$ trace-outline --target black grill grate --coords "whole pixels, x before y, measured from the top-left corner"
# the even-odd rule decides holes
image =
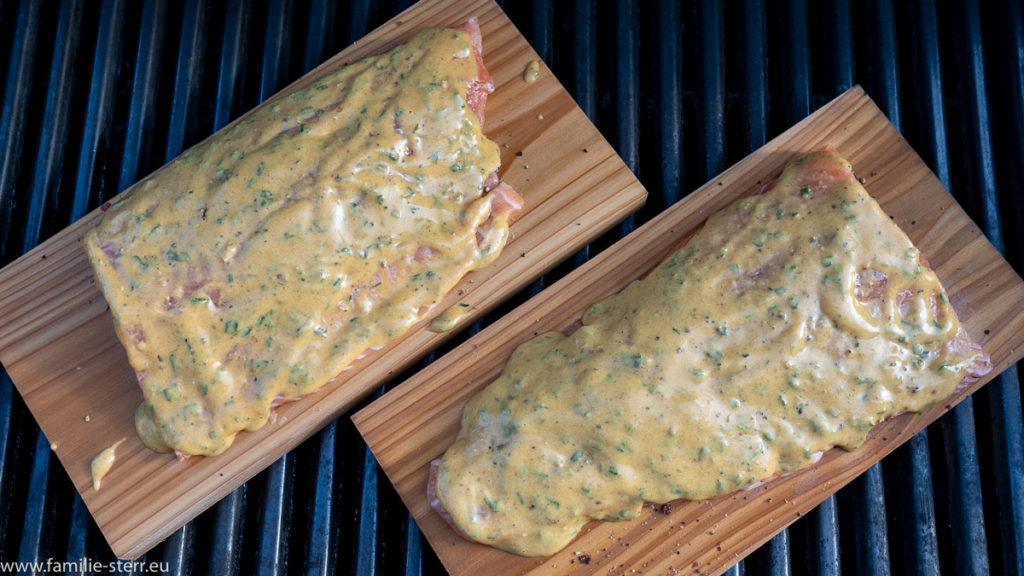
[[[507,311],[847,88],[861,83],[1018,271],[1024,268],[1024,10],[1016,0],[941,2],[754,0],[732,2],[506,1],[508,14],[651,193],[646,207],[494,313]],[[406,7],[407,2],[308,0],[142,1],[28,0],[0,2],[0,77],[4,78],[0,122],[0,265],[9,262]],[[855,574],[1024,573],[1024,428],[1017,371],[1014,367],[733,569],[730,574]],[[346,417],[297,448],[145,556],[168,563],[171,574],[435,574],[443,569]],[[0,371],[0,561],[111,561],[111,553],[5,373]]]

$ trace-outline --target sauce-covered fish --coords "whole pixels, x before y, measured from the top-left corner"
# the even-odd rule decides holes
[[[494,260],[507,240],[510,215],[522,206],[522,198],[498,180],[499,150],[482,132],[484,102],[493,87],[482,60],[480,30],[473,19],[457,29],[426,29],[388,52],[343,67],[254,111],[240,122],[198,144],[132,188],[107,211],[100,225],[85,236],[84,245],[146,399],[135,415],[140,437],[153,450],[212,456],[228,448],[239,431],[258,429],[268,421],[276,404],[314,392],[364,354],[403,334],[467,273]]]
[[[876,424],[897,413],[922,411],[990,370],[989,358],[963,330],[942,286],[916,249],[855,178],[848,162],[826,149],[793,161],[769,190],[721,209],[680,249],[643,279],[590,308],[572,334],[547,333],[521,345],[511,356],[501,376],[466,404],[457,440],[432,467],[427,498],[465,537],[521,555],[549,555],[565,547],[588,521],[636,518],[645,502],[711,498],[805,466],[830,447],[857,448]]]

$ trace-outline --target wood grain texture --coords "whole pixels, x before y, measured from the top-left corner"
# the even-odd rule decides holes
[[[790,129],[625,238],[355,415],[354,421],[448,570],[455,575],[568,574],[642,573],[718,574],[800,517],[1024,355],[1024,284],[865,93],[857,86]],[[676,501],[667,515],[648,506],[638,519],[622,522],[590,523],[569,547],[546,559],[521,558],[462,539],[431,510],[424,494],[430,460],[439,456],[455,439],[463,406],[471,396],[496,377],[515,346],[541,332],[570,328],[589,305],[619,290],[660,263],[713,212],[749,194],[780,173],[787,161],[825,144],[834,145],[894,221],[905,230],[937,272],[969,333],[990,352],[995,369],[989,376],[922,414],[903,414],[878,425],[858,451],[829,450],[817,464],[752,488],[708,501]]]
[[[184,462],[148,451],[135,436],[133,414],[142,397],[80,244],[81,236],[101,218],[97,210],[0,271],[0,358],[116,555],[127,559],[138,556],[351,407],[381,383],[451,336],[429,332],[424,321],[401,339],[362,360],[317,393],[279,409],[277,421],[252,434],[241,434],[229,452],[214,458],[192,458]],[[469,306],[468,324],[642,205],[647,193],[546,67],[535,84],[522,81],[523,67],[538,56],[504,14],[491,0],[452,2],[428,0],[417,4],[271,98],[264,106],[346,63],[384,51],[423,27],[456,25],[476,14],[482,28],[484,57],[496,85],[485,114],[485,133],[502,147],[502,177],[522,194],[527,205],[511,229],[511,241],[495,263],[466,277],[434,312],[438,313],[457,303]],[[117,460],[99,492],[91,490],[90,458],[124,436],[129,439],[117,449]]]

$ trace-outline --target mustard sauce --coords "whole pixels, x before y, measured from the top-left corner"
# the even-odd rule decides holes
[[[540,72],[540,66],[539,61],[535,60],[529,61],[524,69],[523,76],[524,83],[533,83],[538,79]]]
[[[225,451],[240,430],[256,430],[267,422],[273,401],[312,393],[362,355],[404,333],[469,271],[494,260],[508,236],[508,215],[493,216],[484,183],[499,168],[499,148],[483,135],[480,121],[466,101],[478,71],[469,33],[450,29],[423,30],[390,52],[349,65],[254,111],[240,123],[205,140],[135,186],[107,212],[99,227],[86,235],[84,243],[130,361],[139,376],[145,399],[136,414],[137,429],[146,445],[155,450],[210,455]]]
[[[127,439],[122,438],[95,456],[91,461],[90,466],[93,488],[96,492],[100,489],[102,480],[109,472],[115,463],[116,455],[116,448]]]
[[[447,309],[432,320],[429,326],[431,331],[439,333],[447,332],[452,330],[470,313],[470,309],[468,305],[458,304]]]
[[[645,502],[711,498],[802,467],[834,445],[851,451],[863,443],[874,424],[903,411],[920,411],[950,395],[971,370],[987,364],[987,356],[969,343],[935,274],[922,264],[919,252],[852,175],[848,162],[825,150],[791,163],[770,192],[739,201],[715,214],[687,244],[647,276],[586,311],[582,327],[569,335],[549,332],[523,344],[511,356],[502,374],[465,406],[459,436],[439,462],[436,497],[461,532],[471,539],[522,555],[549,555],[565,547],[588,521],[636,518]]]

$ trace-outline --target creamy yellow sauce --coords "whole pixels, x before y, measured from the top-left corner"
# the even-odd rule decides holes
[[[466,537],[522,555],[550,555],[567,545],[587,521],[635,518],[645,502],[711,498],[806,465],[831,446],[856,449],[875,424],[896,413],[921,410],[949,396],[970,370],[988,362],[982,351],[968,347],[955,314],[935,274],[921,263],[920,253],[852,176],[847,162],[825,150],[792,163],[769,192],[739,201],[714,215],[686,245],[646,277],[590,308],[573,334],[547,333],[523,344],[511,356],[503,373],[465,406],[460,433],[439,464],[436,491],[439,502]]]
[[[96,492],[100,489],[102,480],[109,472],[115,463],[116,455],[116,448],[127,439],[123,438],[102,451],[92,459],[90,465],[93,488]]]
[[[499,148],[482,134],[480,121],[467,104],[468,84],[477,78],[477,64],[467,32],[432,28],[387,53],[349,65],[254,112],[241,123],[202,142],[132,188],[125,198],[109,209],[99,227],[83,240],[132,366],[138,371],[146,399],[136,413],[137,428],[145,444],[155,450],[210,455],[225,451],[240,430],[256,430],[267,422],[273,401],[312,393],[368,351],[401,335],[466,273],[495,259],[507,237],[507,213],[494,218],[484,181],[499,168]]]
[[[453,330],[464,318],[468,316],[471,310],[468,304],[457,304],[447,309],[432,320],[430,324],[430,330],[439,333],[447,332]]]
[[[540,71],[540,66],[539,61],[535,60],[529,61],[524,69],[523,76],[523,80],[527,83],[533,83],[538,79]]]

